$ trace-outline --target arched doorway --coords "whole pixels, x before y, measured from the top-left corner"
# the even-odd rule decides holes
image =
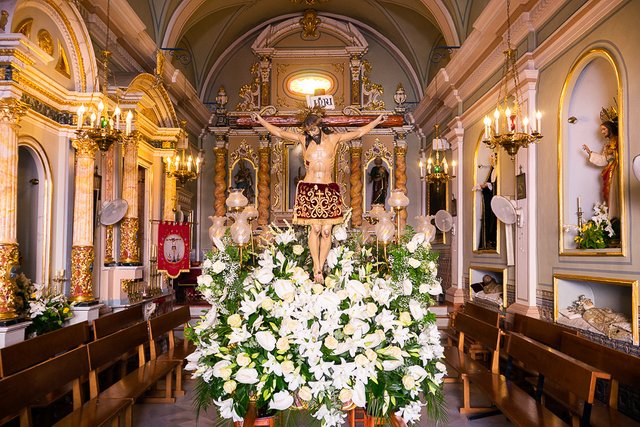
[[[17,193],[18,197],[17,210],[17,238],[19,246],[21,270],[33,283],[49,283],[48,271],[49,265],[51,185],[50,172],[44,153],[38,145],[32,142],[26,143],[20,142],[18,150],[18,180]]]

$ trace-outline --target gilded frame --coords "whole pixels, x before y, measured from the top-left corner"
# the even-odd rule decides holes
[[[598,284],[631,287],[631,314],[632,338],[633,344],[637,346],[639,342],[638,313],[638,280],[591,276],[567,274],[553,274],[553,319],[556,323],[558,319],[558,286],[560,280],[589,282]]]
[[[495,273],[500,273],[502,276],[502,295],[503,303],[501,308],[506,308],[508,305],[507,287],[508,275],[508,267],[491,266],[477,265],[473,264],[469,266],[468,274],[469,276],[469,297],[470,301],[474,300],[472,291],[471,284],[472,271],[479,272],[487,271]]]
[[[258,185],[259,163],[258,158],[253,148],[243,139],[237,149],[229,155],[228,175],[227,180],[228,184],[228,188],[234,188],[234,171],[237,165],[242,161],[247,161],[252,169],[253,186],[254,196],[253,204],[257,206],[259,186]],[[251,204],[252,200],[249,200],[249,204]]]
[[[475,254],[495,254],[499,255],[501,252],[501,222],[497,221],[496,232],[496,250],[478,249],[479,244],[478,231],[479,214],[476,201],[479,194],[477,191],[472,191],[472,252]],[[478,155],[483,142],[483,136],[484,132],[482,131],[478,137],[474,154],[474,160],[473,167],[474,171],[473,176],[473,185],[475,186],[478,181],[478,172],[482,165],[478,165]],[[496,194],[500,195],[501,191],[502,159],[502,153],[498,151],[498,155],[496,160],[497,164],[497,172],[498,176]],[[488,147],[487,149],[491,151]]]
[[[619,65],[609,50],[602,48],[593,48],[583,53],[574,63],[571,67],[563,85],[560,99],[557,119],[558,124],[558,241],[559,255],[564,256],[627,256],[627,231],[625,192],[622,186],[625,181],[624,171],[626,162],[624,146],[625,136],[625,106],[622,92],[623,84]],[[569,101],[568,97],[573,90],[580,73],[589,63],[598,58],[605,59],[614,70],[618,89],[616,99],[618,107],[618,177],[620,185],[619,197],[620,211],[620,248],[606,248],[610,250],[595,249],[597,250],[568,248],[564,248],[564,203],[563,154],[565,146],[565,141],[568,130],[567,121]]]
[[[385,143],[381,142],[379,138],[376,138],[373,144],[362,156],[363,161],[362,164],[362,205],[363,213],[367,213],[371,210],[367,208],[367,199],[368,193],[367,189],[368,183],[367,181],[368,177],[369,167],[374,161],[376,157],[380,157],[387,168],[389,173],[389,191],[387,196],[387,200],[394,188],[395,182],[394,154]],[[385,205],[386,210],[388,207],[388,201]]]

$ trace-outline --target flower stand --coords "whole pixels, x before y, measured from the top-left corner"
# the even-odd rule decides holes
[[[256,427],[275,427],[275,416],[269,416],[271,417],[257,418],[252,426]],[[244,427],[244,423],[242,422],[235,422],[234,425],[236,427]]]
[[[366,413],[365,413],[364,409],[360,408],[355,408],[348,411],[348,421],[349,427],[356,427],[356,424],[364,424],[365,422]]]

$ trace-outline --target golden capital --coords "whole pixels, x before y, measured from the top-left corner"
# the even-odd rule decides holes
[[[93,158],[98,150],[99,148],[97,144],[93,139],[85,137],[72,140],[72,145],[76,151],[76,156],[80,158],[82,157],[89,158]]]
[[[140,142],[143,138],[139,131],[133,131],[130,135],[124,138],[124,142],[123,143],[125,150],[132,149],[137,149],[139,145]]]
[[[17,124],[22,116],[25,115],[28,109],[28,105],[21,101],[17,99],[13,98],[4,98],[0,100],[0,123]]]

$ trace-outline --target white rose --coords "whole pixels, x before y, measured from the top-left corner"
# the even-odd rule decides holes
[[[413,390],[415,387],[415,380],[412,376],[408,375],[404,375],[402,379],[403,386],[404,386],[406,390]]]
[[[401,312],[399,316],[399,320],[402,324],[404,326],[409,326],[412,322],[411,318],[411,314],[408,312],[404,311],[402,312]]]
[[[342,403],[347,403],[351,401],[353,396],[353,391],[349,389],[344,388],[340,391],[339,396],[339,398]]]
[[[346,228],[343,226],[336,226],[334,229],[333,234],[334,238],[338,241],[342,241],[346,240],[348,236]]]
[[[375,316],[377,314],[378,308],[376,304],[372,302],[368,302],[366,306],[366,311],[368,316],[371,317]]]
[[[325,286],[330,289],[334,288],[337,283],[337,281],[333,276],[329,275],[325,277]]]
[[[223,262],[219,260],[217,260],[211,267],[214,273],[217,274],[218,274],[224,270],[225,270],[225,266]]]
[[[256,333],[255,337],[259,345],[267,351],[271,352],[275,348],[276,340],[272,333],[268,331],[261,331]]]
[[[281,391],[274,394],[269,404],[269,409],[278,410],[280,411],[288,409],[293,404],[294,400],[290,393],[287,391]]]
[[[274,301],[271,298],[267,297],[262,301],[261,306],[262,308],[267,311],[271,311],[274,305]]]
[[[309,402],[312,398],[312,394],[311,389],[307,386],[302,386],[298,391],[298,397],[304,401]]]
[[[236,390],[237,385],[236,381],[232,380],[231,380],[224,382],[223,388],[226,393],[231,394]]]
[[[213,376],[226,380],[229,378],[233,370],[230,368],[231,362],[227,360],[222,360],[218,362],[213,366]]]
[[[405,279],[402,283],[403,289],[403,294],[406,295],[411,295],[413,290],[413,286],[410,280],[409,279]]]
[[[333,335],[329,335],[329,336],[325,338],[324,343],[325,347],[331,350],[333,350],[337,348],[338,342],[334,336]]]
[[[232,315],[227,319],[227,324],[233,328],[239,328],[242,324],[242,319],[240,315],[236,313]]]
[[[295,367],[294,363],[290,360],[286,360],[281,364],[281,368],[284,375],[292,373],[295,369]]]
[[[294,255],[298,256],[302,254],[304,251],[304,247],[301,245],[294,245],[292,250],[293,250]]]
[[[277,350],[282,351],[286,351],[290,348],[290,344],[288,338],[284,337],[282,337],[277,340],[276,345]]]
[[[324,287],[320,284],[318,283],[314,283],[312,287],[312,289],[315,294],[319,294],[323,292],[324,291]]]
[[[353,324],[349,323],[343,327],[343,332],[346,335],[352,335],[355,333],[356,329]]]
[[[236,380],[241,383],[246,384],[254,384],[259,382],[258,373],[256,369],[250,368],[242,368],[237,371],[235,376]]]
[[[236,358],[236,362],[240,367],[244,367],[248,366],[251,362],[251,360],[250,356],[246,353],[239,353]]]
[[[284,301],[290,302],[294,300],[295,294],[295,288],[291,280],[279,279],[274,283],[273,287],[278,297]]]
[[[364,366],[369,363],[369,359],[365,355],[361,354],[358,354],[355,358],[354,360],[356,364],[360,366]]]
[[[213,264],[211,260],[207,258],[207,260],[206,258],[202,264],[202,269],[204,270],[209,269],[213,266],[211,265]]]
[[[420,261],[411,257],[410,256],[407,260],[408,264],[413,268],[417,268],[420,267],[421,263]]]

